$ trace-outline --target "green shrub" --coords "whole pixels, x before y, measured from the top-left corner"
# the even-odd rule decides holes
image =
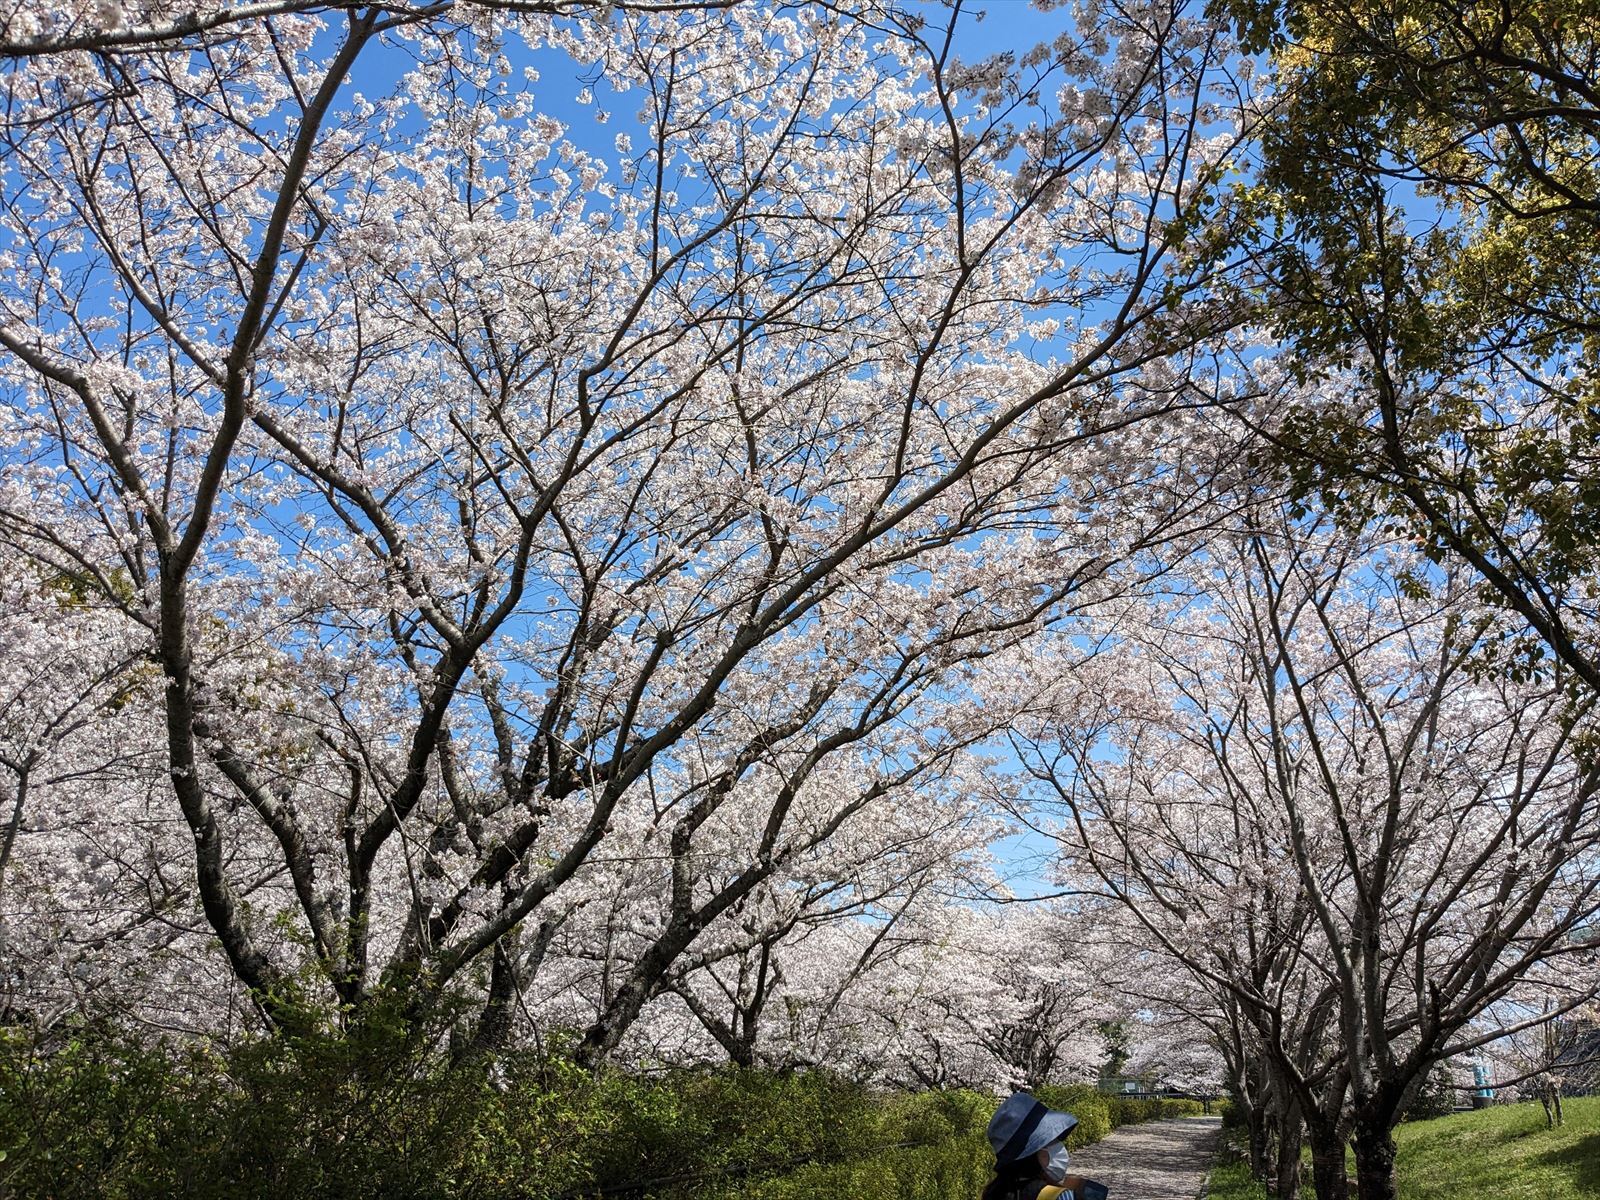
[[[884,1095],[821,1072],[781,1073],[735,1070],[675,1070],[645,1077],[614,1071],[591,1074],[558,1057],[508,1056],[489,1068],[455,1068],[393,1025],[377,1020],[344,1035],[259,1040],[222,1053],[197,1047],[143,1046],[110,1030],[79,1030],[45,1050],[15,1032],[0,1032],[0,1197],[127,1200],[183,1195],[194,1200],[319,1200],[376,1194],[401,1200],[558,1196],[614,1185],[661,1181],[654,1194],[686,1200],[747,1194],[802,1200],[842,1195],[885,1200],[976,1195],[992,1161],[984,1133],[996,1099],[966,1090]],[[1081,1086],[1039,1088],[1039,1098],[1080,1118],[1069,1144],[1079,1148],[1103,1137],[1115,1124],[1173,1114],[1192,1102],[1131,1102]]]
[[[931,1144],[954,1138],[983,1135],[996,1106],[994,1097],[973,1091],[952,1089],[898,1094],[881,1101],[884,1120],[881,1145],[903,1142]]]
[[[1425,1120],[1450,1115],[1454,1110],[1458,1094],[1454,1088],[1450,1070],[1443,1064],[1439,1064],[1424,1079],[1410,1103],[1403,1112],[1401,1119],[1405,1121]]]
[[[1203,1114],[1204,1106],[1201,1101],[1189,1099],[1133,1099],[1122,1097],[1111,1097],[1112,1118],[1114,1126],[1142,1123],[1148,1121]]]
[[[995,1099],[968,1092],[926,1092],[892,1101],[889,1106],[957,1113],[946,1139],[923,1146],[892,1150],[854,1162],[806,1167],[760,1181],[759,1186],[733,1181],[687,1189],[680,1195],[698,1200],[734,1200],[758,1191],[764,1200],[830,1200],[842,1196],[871,1200],[971,1200],[989,1179],[993,1157],[983,1132],[995,1106]],[[1034,1094],[1047,1105],[1071,1112],[1080,1119],[1068,1143],[1076,1149],[1104,1137],[1117,1124],[1201,1113],[1202,1103],[1190,1100],[1132,1100],[1107,1096],[1087,1085],[1037,1087]],[[936,1132],[931,1126],[923,1126],[924,1132]]]
[[[183,1194],[199,1200],[257,1196],[294,1200],[365,1195],[436,1200],[548,1195],[681,1175],[860,1161],[901,1142],[938,1147],[981,1135],[994,1101],[973,1093],[950,1092],[886,1097],[828,1074],[677,1070],[646,1077],[613,1071],[592,1075],[561,1059],[505,1058],[493,1070],[456,1068],[375,1026],[345,1036],[258,1040],[223,1055],[145,1047],[108,1033],[82,1034],[44,1052],[11,1033],[0,1045],[0,1196],[103,1197],[120,1200]],[[947,1160],[935,1154],[927,1163],[948,1174]]]
[[[697,1200],[739,1200],[756,1193],[764,1200],[838,1200],[841,1196],[857,1200],[974,1200],[990,1177],[991,1153],[985,1137],[968,1135],[928,1146],[894,1148],[862,1160],[837,1164],[809,1166],[752,1185],[748,1180],[687,1189],[682,1195]]]
[[[1067,1140],[1068,1148],[1075,1149],[1097,1142],[1107,1135],[1114,1126],[1111,1099],[1090,1085],[1078,1084],[1063,1086],[1047,1086],[1037,1089],[1035,1093],[1040,1100],[1052,1108],[1068,1111],[1078,1118],[1079,1123]]]
[[[1159,1111],[1159,1101],[1121,1097],[1111,1097],[1109,1103],[1111,1122],[1114,1127],[1129,1124],[1138,1124],[1154,1119]]]
[[[758,1163],[827,1162],[863,1157],[897,1141],[906,1140],[904,1118],[865,1089],[821,1072],[778,1074],[729,1068],[715,1071],[671,1071],[645,1080],[614,1071],[601,1076],[602,1107],[608,1118],[605,1129],[596,1132],[590,1176],[597,1185],[676,1175],[688,1169],[712,1171]]]
[[[167,1194],[177,1190],[185,1169],[168,1154],[189,1144],[195,1135],[195,1116],[213,1101],[211,1075],[159,1053],[131,1046],[111,1034],[93,1030],[75,1030],[46,1057],[22,1031],[0,1031],[0,1195],[46,1195],[63,1199]]]

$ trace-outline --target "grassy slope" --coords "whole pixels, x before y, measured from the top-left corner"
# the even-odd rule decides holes
[[[1600,1200],[1600,1096],[1564,1101],[1566,1123],[1562,1128],[1547,1131],[1542,1108],[1536,1103],[1499,1107],[1401,1126],[1396,1132],[1400,1200],[1471,1200]]]
[[[1542,1108],[1537,1103],[1502,1107],[1403,1125],[1396,1132],[1399,1154],[1397,1175],[1400,1200],[1600,1200],[1600,1096],[1564,1102],[1566,1122],[1562,1128],[1547,1131]],[[1207,1200],[1267,1200],[1264,1188],[1251,1178],[1243,1163],[1223,1158],[1214,1168],[1208,1181]],[[1302,1196],[1313,1200],[1314,1192],[1307,1185]]]

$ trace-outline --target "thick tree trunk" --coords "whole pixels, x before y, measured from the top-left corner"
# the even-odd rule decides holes
[[[574,1051],[573,1058],[581,1066],[592,1069],[609,1057],[657,990],[668,969],[698,933],[699,925],[686,923],[669,925],[656,942],[636,963],[603,1011],[589,1027]]]
[[[746,1025],[729,1048],[730,1059],[735,1066],[751,1070],[756,1066],[754,1027]]]
[[[1346,1142],[1333,1124],[1325,1122],[1308,1122],[1308,1138],[1312,1148],[1314,1184],[1318,1200],[1349,1200],[1349,1191],[1346,1173]]]
[[[1371,1122],[1358,1121],[1353,1142],[1356,1160],[1359,1200],[1396,1200],[1396,1191],[1394,1170],[1396,1153],[1391,1127],[1387,1121],[1380,1120]]]
[[[1263,1180],[1268,1179],[1269,1169],[1269,1132],[1267,1114],[1259,1103],[1247,1103],[1246,1108],[1249,1136],[1249,1154],[1251,1171],[1254,1177]]]
[[[512,957],[504,938],[494,946],[488,997],[463,1057],[469,1060],[479,1059],[505,1048],[508,1042],[514,1013],[513,1005],[516,987]]]
[[[1277,1119],[1276,1160],[1274,1176],[1274,1193],[1279,1200],[1298,1200],[1300,1191],[1302,1148],[1304,1143],[1304,1125],[1297,1105],[1291,1105],[1287,1111],[1280,1113]]]

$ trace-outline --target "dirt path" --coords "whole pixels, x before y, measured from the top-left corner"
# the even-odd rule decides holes
[[[1071,1154],[1071,1170],[1108,1184],[1111,1200],[1197,1200],[1217,1146],[1221,1127],[1220,1117],[1195,1117],[1165,1120],[1118,1128],[1099,1142]]]

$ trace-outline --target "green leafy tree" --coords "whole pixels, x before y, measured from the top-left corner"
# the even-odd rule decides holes
[[[1101,1077],[1105,1079],[1116,1079],[1121,1077],[1123,1071],[1131,1057],[1131,1050],[1126,1021],[1120,1019],[1103,1021],[1099,1026],[1099,1031],[1106,1042],[1107,1058],[1101,1069]]]
[[[1255,200],[1263,298],[1290,347],[1303,398],[1267,426],[1304,496],[1317,495],[1350,519],[1385,521],[1408,529],[1432,556],[1464,558],[1481,574],[1488,594],[1522,615],[1534,635],[1508,647],[1523,665],[1553,656],[1580,686],[1600,689],[1600,455],[1600,381],[1600,5],[1593,0],[1325,2],[1239,0],[1230,6],[1250,44],[1272,60],[1278,102],[1262,140],[1262,168],[1246,190]]]
[[[1285,348],[1282,363],[1295,400],[1262,413],[1259,422],[1304,504],[1323,503],[1347,522],[1411,538],[1434,562],[1465,561],[1478,573],[1483,597],[1520,615],[1485,652],[1494,668],[1551,675],[1584,708],[1600,686],[1600,320],[1600,3],[1585,0],[1223,0],[1248,47],[1269,62],[1272,103],[1258,142],[1260,157],[1241,192],[1255,212],[1256,299]],[[1375,1079],[1352,1089],[1351,1112],[1361,1200],[1394,1200],[1393,1129],[1407,1105],[1406,1091]]]

